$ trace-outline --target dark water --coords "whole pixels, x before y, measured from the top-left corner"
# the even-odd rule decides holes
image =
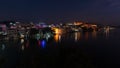
[[[23,39],[19,40],[1,41],[0,42],[0,68],[107,68],[111,67],[120,68],[120,30],[118,29],[114,29],[116,30],[112,30],[109,32],[87,32],[83,33],[79,32],[72,33],[59,35],[55,35],[54,39],[49,41],[43,40],[30,39],[28,40]]]

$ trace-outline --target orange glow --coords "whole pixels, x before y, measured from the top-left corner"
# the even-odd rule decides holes
[[[59,32],[59,31],[56,27],[55,32],[57,35]]]
[[[54,36],[55,41],[58,42],[61,40],[61,35],[57,34]]]
[[[61,29],[57,28],[53,29],[55,30],[55,34],[61,34],[62,30],[61,32]]]
[[[84,23],[82,22],[74,22],[74,25],[82,25]]]
[[[97,27],[97,25],[93,25],[95,24],[91,25],[93,27]]]
[[[58,42],[59,40],[59,35],[58,34],[54,36],[55,41]]]

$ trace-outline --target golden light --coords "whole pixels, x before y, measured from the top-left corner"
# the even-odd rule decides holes
[[[57,42],[61,41],[61,35],[57,34],[54,36],[55,41]]]
[[[53,29],[55,30],[55,34],[61,34],[62,30],[61,32],[61,29],[57,28]]]
[[[57,43],[59,40],[59,35],[55,35],[54,38]]]
[[[74,22],[74,25],[82,25],[84,23],[82,22]]]
[[[93,25],[90,26],[97,27],[97,25],[95,25],[93,24]]]
[[[56,35],[57,34],[59,33],[59,29],[56,28],[55,31]]]

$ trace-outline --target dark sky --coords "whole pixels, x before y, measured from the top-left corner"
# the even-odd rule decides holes
[[[120,0],[0,0],[0,21],[7,20],[27,21],[42,22],[52,23],[65,22],[82,21],[91,22],[95,22],[107,24],[119,24],[120,20]]]

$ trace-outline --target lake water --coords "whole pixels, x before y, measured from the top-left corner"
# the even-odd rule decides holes
[[[5,41],[0,40],[0,68],[110,68],[108,67],[120,68],[120,29],[116,29],[106,32],[84,32],[86,33],[79,32],[64,34],[57,34],[53,37],[55,38],[48,41],[44,40],[28,39],[13,40]]]

